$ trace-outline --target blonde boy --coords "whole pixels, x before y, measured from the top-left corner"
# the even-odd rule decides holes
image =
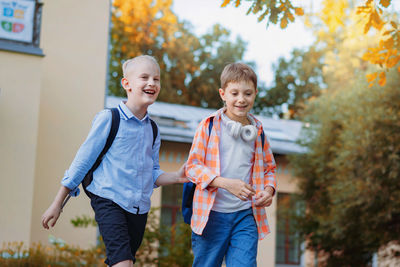
[[[257,76],[250,67],[242,63],[234,63],[226,66],[221,75],[221,87],[218,92],[226,105],[213,115],[203,120],[197,129],[186,166],[186,173],[190,181],[196,184],[196,188],[193,201],[193,213],[191,221],[192,235],[192,247],[194,255],[193,266],[209,267],[214,266],[221,266],[224,258],[228,267],[239,266],[256,266],[257,247],[258,239],[262,239],[270,232],[264,208],[271,205],[276,186],[275,170],[276,165],[267,139],[261,140],[264,136],[261,122],[249,113],[253,106],[257,92]],[[210,120],[213,116],[213,127],[210,135],[208,128]]]
[[[147,111],[148,106],[154,103],[160,91],[160,69],[158,63],[152,56],[143,55],[126,61],[123,65],[124,78],[120,81],[127,94],[128,100],[119,104],[118,108],[120,116],[119,129],[112,145],[93,174],[93,180],[86,189],[92,194],[91,203],[99,229],[106,247],[107,258],[105,262],[111,266],[133,266],[135,259],[135,254],[141,243],[143,236],[147,219],[147,214],[150,208],[150,198],[154,187],[174,183],[182,183],[187,181],[184,174],[184,166],[177,173],[165,173],[160,169],[159,160],[160,137],[158,133],[153,147],[153,139],[152,128]],[[70,167],[66,172],[59,190],[53,202],[42,216],[42,224],[44,228],[49,229],[49,221],[52,228],[56,223],[61,211],[61,205],[68,194],[77,188],[105,145],[111,125],[111,110],[103,110],[96,115],[90,132],[86,140],[82,145]]]

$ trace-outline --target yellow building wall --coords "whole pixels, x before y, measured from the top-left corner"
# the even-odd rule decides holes
[[[58,1],[46,0],[43,7],[41,43],[45,56],[43,60],[41,99],[39,114],[38,144],[36,158],[34,193],[32,208],[31,241],[47,242],[49,233],[64,240],[68,243],[85,247],[95,244],[97,230],[93,227],[86,229],[78,229],[73,227],[69,220],[79,215],[93,215],[89,200],[84,193],[77,198],[72,199],[62,214],[55,228],[49,231],[42,228],[40,224],[41,216],[52,201],[59,188],[64,172],[70,165],[79,147],[86,137],[91,126],[91,122],[97,112],[103,109],[106,83],[107,54],[109,19],[109,1],[89,0],[84,1],[74,0],[64,0]]]
[[[28,243],[41,241],[47,243],[49,233],[72,244],[86,247],[96,242],[96,228],[74,229],[69,220],[83,214],[92,215],[88,198],[83,195],[70,201],[61,216],[55,228],[48,231],[41,228],[41,215],[51,203],[60,185],[64,172],[69,166],[76,152],[88,133],[94,115],[104,107],[104,101],[106,82],[107,54],[110,4],[108,0],[88,0],[84,1],[72,0],[44,0],[43,4],[40,47],[43,51],[44,57],[4,51],[0,51],[0,175],[0,242],[21,241]]]
[[[32,56],[9,52],[0,51],[0,215],[0,244],[7,241],[19,241],[30,242],[30,233],[35,165],[35,156],[37,145],[41,80],[42,58],[37,56]]]

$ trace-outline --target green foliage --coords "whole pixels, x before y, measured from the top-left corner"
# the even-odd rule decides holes
[[[44,246],[39,243],[32,244],[28,249],[22,242],[15,242],[13,243],[4,244],[2,249],[0,251],[0,266],[8,267],[15,266],[32,266],[36,267],[49,266],[55,267],[68,266],[74,266],[78,267],[87,266],[104,266],[104,257],[101,248],[96,247],[89,249],[82,249],[64,244],[55,243],[50,246]]]
[[[192,78],[188,86],[189,89],[188,94],[189,98],[187,102],[188,104],[205,107],[215,108],[219,108],[223,105],[218,92],[220,85],[220,76],[224,67],[228,64],[233,62],[242,61],[246,47],[246,44],[239,36],[233,44],[230,40],[230,31],[217,24],[213,26],[212,30],[208,33],[200,37],[200,42],[202,45],[198,51],[199,57],[199,70]],[[254,62],[244,62],[246,63],[254,67]]]
[[[323,251],[328,255],[327,266],[367,266],[372,256],[381,246],[398,239],[400,235],[400,93],[399,89],[400,83],[396,73],[391,72],[386,86],[369,88],[363,77],[356,81],[351,89],[344,87],[323,95],[313,102],[307,110],[309,112],[306,118],[313,126],[308,129],[304,143],[310,151],[305,155],[291,156],[291,162],[295,168],[299,178],[300,196],[307,206],[307,212],[299,218],[299,228],[309,241],[309,247],[319,251]]]
[[[226,29],[219,25],[214,25],[210,31],[202,36],[198,37],[194,34],[191,25],[185,21],[180,22],[174,13],[170,10],[171,1],[157,1],[152,5],[146,4],[150,0],[130,1],[118,1],[114,2],[112,10],[112,20],[110,54],[108,82],[108,93],[117,96],[126,96],[125,92],[119,83],[122,77],[122,68],[123,61],[141,54],[151,54],[158,60],[161,70],[161,83],[162,89],[158,98],[159,101],[214,108],[219,108],[222,103],[218,94],[220,83],[219,75],[226,64],[242,60],[247,44],[239,38],[232,42],[230,32]],[[136,12],[139,8],[143,12]],[[142,34],[146,31],[150,34]]]
[[[304,12],[302,8],[296,7],[292,5],[292,1],[263,0],[249,0],[246,2],[252,2],[246,14],[252,13],[258,16],[258,21],[262,21],[267,17],[267,27],[269,23],[277,24],[279,22],[282,29],[287,27],[289,22],[294,22],[295,18],[295,15],[302,16]],[[237,8],[241,4],[241,0],[232,1],[230,0],[224,0],[222,4],[222,8],[230,3],[234,3]]]
[[[100,237],[96,246],[88,249],[84,249],[66,244],[63,240],[50,236],[49,239],[51,246],[44,246],[40,243],[34,244],[27,248],[22,242],[18,242],[4,244],[2,249],[0,249],[0,266],[8,267],[9,266],[50,266],[54,267],[63,266],[105,266],[104,261],[106,257],[105,248],[104,244]],[[147,222],[146,229],[142,243],[136,255],[138,266],[147,266],[150,264],[161,267],[188,267],[192,265],[193,257],[191,250],[191,229],[187,224],[181,223],[174,226],[172,228],[160,225],[159,219],[156,213],[157,209],[152,208],[149,214]],[[94,219],[84,215],[77,217],[71,221],[75,227],[87,227],[96,225]]]
[[[72,225],[75,227],[85,228],[89,226],[97,226],[97,223],[93,217],[89,217],[88,215],[83,215],[81,216],[76,216],[76,218],[71,220]]]
[[[193,259],[193,255],[191,252],[191,230],[190,226],[182,222],[175,225],[171,228],[163,226],[162,225],[160,231],[161,235],[159,241],[159,249],[158,266],[163,267],[177,266],[182,267],[187,267],[192,266]]]
[[[302,113],[309,99],[320,96],[322,86],[324,88],[324,79],[322,71],[322,53],[311,46],[307,51],[296,49],[293,50],[289,59],[279,58],[278,63],[273,66],[275,77],[274,85],[270,88],[261,89],[254,106],[255,112],[267,115],[276,114],[282,117],[285,111],[284,106],[289,110],[289,118],[293,119],[298,119],[302,117]]]

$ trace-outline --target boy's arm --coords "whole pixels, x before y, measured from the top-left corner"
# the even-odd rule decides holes
[[[64,186],[72,190],[78,187],[82,181],[84,177],[93,165],[99,155],[104,147],[111,127],[111,119],[112,115],[110,110],[103,110],[96,115],[93,121],[91,129],[85,141],[81,146],[78,151],[68,170],[66,171],[61,183]]]
[[[165,173],[165,172],[158,176],[158,177],[155,184],[158,186],[168,185],[169,184],[182,183],[189,182],[185,174],[185,164],[183,164],[180,169],[176,172]]]
[[[208,127],[209,119],[204,119],[199,125],[196,131],[191,148],[185,170],[186,171],[186,175],[190,181],[200,186],[202,190],[208,187],[209,185],[218,175],[205,165],[205,161],[207,145],[209,141],[208,131]],[[213,152],[209,153],[213,155]],[[209,189],[213,190],[212,188]]]
[[[45,229],[49,229],[49,227],[48,223],[49,223],[51,219],[52,221],[50,225],[53,228],[56,223],[62,211],[62,205],[66,197],[69,193],[70,191],[71,190],[64,186],[61,186],[57,194],[52,203],[42,216],[42,225]]]
[[[272,189],[272,196],[275,195],[276,188],[277,184],[276,177],[275,171],[276,173],[276,164],[274,158],[267,136],[263,137],[265,138],[263,150],[263,154],[264,158],[263,160],[264,170],[264,189],[270,192],[271,192]]]
[[[264,173],[264,191],[257,192],[255,205],[259,207],[267,207],[271,205],[273,197],[276,191],[276,174],[275,176],[276,165],[270,145],[266,136],[265,137],[263,151],[264,160],[263,158]]]
[[[105,144],[111,127],[111,112],[106,110],[105,110],[98,113],[94,119],[92,125],[92,127],[85,141],[79,149],[69,169],[66,171],[61,183],[62,184],[54,200],[48,209],[44,213],[42,217],[42,224],[44,228],[49,229],[48,221],[52,220],[51,226],[53,227],[56,223],[59,216],[62,210],[62,204],[66,197],[71,191],[76,189],[82,181],[87,172],[90,170]]]
[[[251,199],[255,194],[255,190],[248,184],[241,180],[237,179],[231,179],[218,176],[209,184],[209,186],[214,187],[221,188],[225,189],[240,199],[244,201]]]
[[[176,172],[171,172],[167,173],[163,171],[160,169],[159,160],[159,151],[161,143],[161,140],[159,130],[153,147],[153,153],[152,157],[153,161],[153,179],[155,187],[171,184],[180,183],[184,183],[189,181],[186,177],[184,172],[185,164],[182,165],[180,169]]]

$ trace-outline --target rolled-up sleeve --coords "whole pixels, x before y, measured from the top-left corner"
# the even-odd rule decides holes
[[[264,161],[263,159],[264,169],[264,188],[268,187],[266,186],[270,186],[274,189],[274,193],[275,195],[277,185],[276,176],[276,165],[274,157],[267,137],[265,135],[265,143],[263,149]]]
[[[216,188],[207,188],[212,181],[217,177],[217,174],[205,165],[206,157],[211,157],[212,151],[210,151],[211,155],[206,155],[206,151],[209,137],[207,133],[209,119],[202,121],[199,126],[195,134],[187,163],[185,169],[186,175],[190,181],[200,186],[201,190],[207,189],[212,190],[216,190]],[[206,158],[211,161],[211,158]]]
[[[71,190],[73,190],[79,186],[82,181],[84,177],[93,165],[104,147],[111,127],[111,112],[108,110],[103,110],[96,115],[92,123],[91,129],[86,139],[79,149],[76,155],[69,168],[65,173],[63,178],[61,184]]]

